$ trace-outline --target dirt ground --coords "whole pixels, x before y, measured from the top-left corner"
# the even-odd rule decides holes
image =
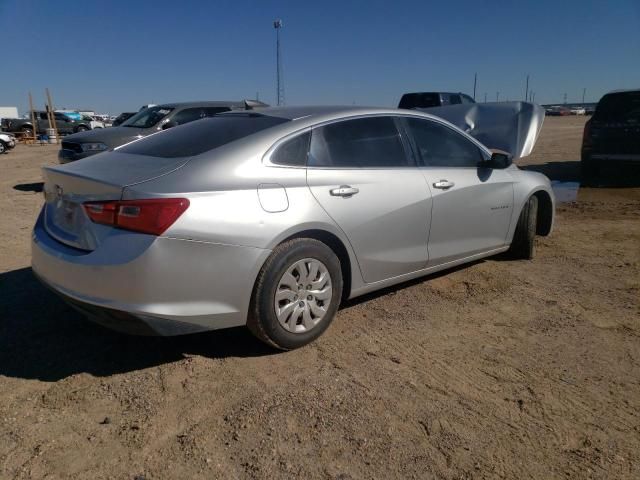
[[[415,281],[346,304],[319,342],[290,353],[273,353],[240,328],[180,338],[143,338],[120,335],[89,323],[37,283],[30,270],[29,233],[42,202],[40,166],[56,162],[55,146],[21,146],[0,160],[0,478],[92,479],[259,478],[351,479],[369,478],[466,479],[640,478],[640,189],[580,189],[577,202],[560,205],[553,235],[539,240],[534,261],[513,261],[498,257]],[[559,180],[578,180],[580,142],[584,118],[548,118],[533,156],[522,162]]]

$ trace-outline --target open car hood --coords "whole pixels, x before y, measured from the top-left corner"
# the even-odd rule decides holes
[[[509,153],[516,159],[530,155],[536,142],[545,117],[545,111],[540,105],[525,102],[500,102],[496,103],[464,104],[436,107],[418,110],[443,118],[475,138],[490,149],[498,149]]]

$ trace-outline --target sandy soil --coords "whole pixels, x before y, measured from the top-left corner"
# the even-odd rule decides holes
[[[0,478],[94,479],[237,478],[310,478],[314,479],[411,478],[479,479],[486,478],[640,478],[640,189],[580,189],[577,202],[560,206],[554,235],[539,240],[535,261],[512,261],[498,257],[416,281],[349,303],[340,311],[333,325],[317,343],[297,351],[274,354],[241,329],[177,338],[137,338],[116,334],[85,321],[36,282],[29,268],[29,232],[42,202],[39,166],[55,162],[56,147],[22,146],[0,159]],[[582,118],[548,118],[528,168],[544,171],[556,179],[577,180]]]

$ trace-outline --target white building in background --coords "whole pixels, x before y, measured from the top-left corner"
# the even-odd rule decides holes
[[[18,118],[18,111],[17,107],[0,107],[0,122],[1,122],[3,118]]]

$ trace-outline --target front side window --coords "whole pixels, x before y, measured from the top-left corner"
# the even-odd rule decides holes
[[[271,163],[288,166],[306,166],[309,148],[311,133],[307,132],[284,142],[274,151],[270,158]]]
[[[145,108],[121,124],[122,127],[151,128],[157,124],[170,113],[174,109],[167,107],[157,106],[155,107]]]
[[[358,119],[341,121],[313,129],[309,157],[309,166],[345,168],[378,168],[382,167],[393,168],[410,166],[398,131],[394,119],[390,117],[371,117]]]
[[[447,126],[433,121],[414,118],[406,118],[407,125],[417,147],[419,156],[425,166],[446,167],[476,167],[484,159],[480,149],[471,141]]]
[[[455,104],[460,104],[462,103],[461,96],[458,94],[452,94],[449,96],[450,102],[450,104],[454,105]]]
[[[178,112],[173,116],[172,120],[180,125],[204,118],[211,117],[218,113],[230,110],[226,107],[196,107],[194,108],[190,108],[184,109]]]

